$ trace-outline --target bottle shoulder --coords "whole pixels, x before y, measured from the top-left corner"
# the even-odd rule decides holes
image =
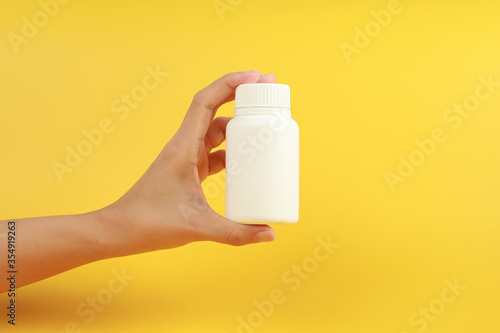
[[[239,115],[234,117],[229,121],[228,126],[263,125],[271,124],[277,122],[293,126],[298,126],[297,122],[289,116],[279,115]]]

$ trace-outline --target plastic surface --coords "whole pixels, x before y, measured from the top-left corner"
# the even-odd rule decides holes
[[[296,223],[299,218],[299,131],[297,123],[290,117],[290,112],[288,108],[282,109],[283,103],[274,103],[275,107],[260,107],[256,108],[246,107],[236,109],[236,115],[228,124],[226,131],[226,217],[237,222],[251,224],[287,223]],[[270,101],[284,100],[280,97],[276,98],[258,96],[254,98],[246,96],[246,104],[252,101],[261,101],[266,99]],[[288,86],[280,85],[281,91],[289,90]],[[262,85],[271,86],[270,91],[276,91],[271,83]],[[246,114],[238,114],[238,110],[245,109]],[[261,89],[251,89],[255,92],[262,93]],[[238,90],[236,96],[237,100],[236,105],[242,106],[238,101]]]

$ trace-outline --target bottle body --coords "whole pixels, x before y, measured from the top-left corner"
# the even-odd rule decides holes
[[[297,123],[291,118],[289,108],[288,113],[264,108],[254,108],[249,111],[238,114],[228,123],[226,131],[226,217],[236,222],[248,224],[290,223],[297,223],[299,216],[299,131]]]

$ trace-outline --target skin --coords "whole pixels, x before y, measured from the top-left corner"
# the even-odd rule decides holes
[[[274,74],[261,75],[259,70],[226,74],[196,94],[179,129],[139,180],[117,201],[101,209],[83,214],[16,219],[16,253],[17,287],[24,286],[85,264],[104,259],[178,247],[197,241],[212,241],[236,246],[275,240],[274,230],[266,225],[244,225],[233,222],[216,213],[209,207],[200,185],[207,177],[223,170],[225,166],[225,150],[211,151],[225,141],[226,125],[231,118],[225,117],[213,118],[221,104],[234,100],[235,87],[244,83],[275,83]],[[0,221],[0,273],[7,274],[7,245],[8,233],[7,220]],[[0,293],[9,290],[8,281],[2,277],[0,281]]]

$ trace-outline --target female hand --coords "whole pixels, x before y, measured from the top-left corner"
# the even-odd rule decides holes
[[[147,171],[125,195],[113,204],[93,213],[96,221],[104,225],[104,229],[125,240],[133,253],[177,247],[195,241],[208,240],[233,245],[240,245],[275,240],[275,232],[267,225],[245,225],[232,222],[213,211],[209,206],[202,191],[201,182],[211,175],[220,172],[225,166],[225,150],[211,151],[225,141],[226,125],[231,118],[226,117],[214,118],[218,108],[223,104],[234,99],[235,89],[239,84],[261,82],[275,82],[275,75],[260,75],[260,71],[247,71],[227,74],[196,94],[177,133],[166,145]]]
[[[109,206],[89,213],[74,215],[51,216],[0,221],[0,257],[7,258],[7,241],[9,233],[16,234],[16,269],[23,273],[17,277],[16,286],[20,287],[46,278],[85,264],[104,259],[181,246],[190,242],[206,240],[235,245],[241,245],[274,240],[276,233],[267,225],[244,225],[233,222],[214,212],[209,206],[202,192],[201,183],[207,176],[220,172],[225,166],[225,150],[211,151],[225,141],[225,131],[229,118],[214,118],[219,106],[234,99],[235,88],[241,83],[275,82],[275,75],[260,75],[260,71],[248,71],[227,74],[196,94],[178,131],[166,145],[145,173],[124,196]],[[9,290],[10,285],[7,279],[1,279],[0,284],[0,293]],[[7,260],[0,260],[0,271],[7,271]]]

